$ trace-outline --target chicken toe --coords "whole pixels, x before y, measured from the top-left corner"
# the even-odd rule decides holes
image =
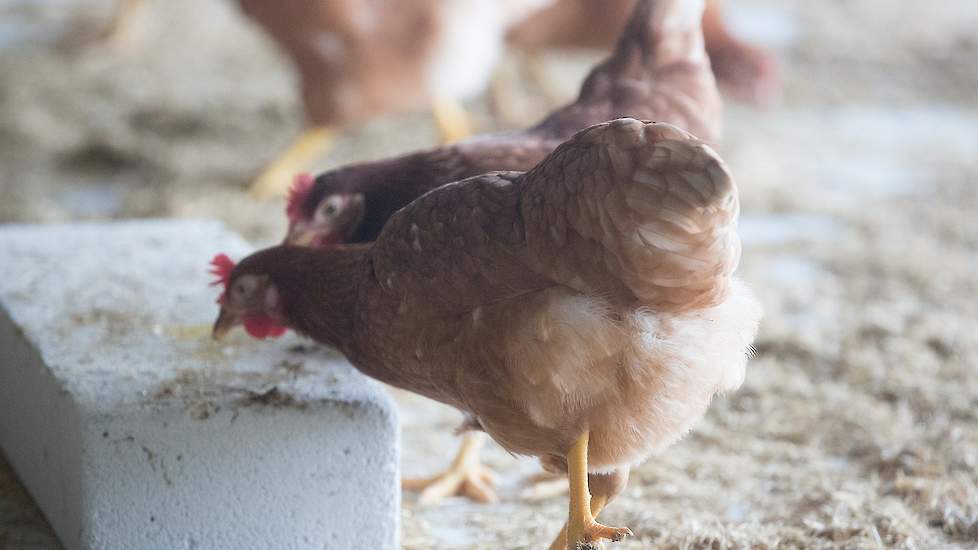
[[[479,454],[485,439],[482,433],[470,433],[465,436],[461,447],[451,465],[444,471],[433,477],[424,479],[402,479],[402,487],[409,491],[419,491],[418,503],[424,506],[433,506],[449,496],[461,496],[480,503],[496,503],[497,497],[493,489],[495,482],[495,474],[479,462]]]

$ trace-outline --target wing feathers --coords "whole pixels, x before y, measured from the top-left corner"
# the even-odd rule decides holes
[[[560,285],[630,306],[676,311],[711,305],[724,297],[728,277],[739,262],[740,245],[736,233],[737,190],[723,162],[714,151],[688,133],[670,125],[619,119],[584,130],[560,146],[531,172],[489,174],[443,187],[422,197],[392,217],[374,247],[374,269],[389,291],[422,295],[450,311],[459,311],[526,292]]]
[[[524,210],[531,261],[552,279],[584,291],[610,294],[651,307],[683,308],[699,306],[722,298],[727,278],[739,260],[739,241],[736,236],[737,196],[733,180],[719,156],[699,139],[671,125],[622,119],[587,129],[567,143],[523,179],[523,199],[544,207]],[[592,250],[595,242],[606,252],[598,256],[582,256],[594,265],[583,267],[570,260],[583,257],[568,247]],[[591,277],[574,277],[583,271]],[[549,239],[538,239],[536,235],[549,235]]]

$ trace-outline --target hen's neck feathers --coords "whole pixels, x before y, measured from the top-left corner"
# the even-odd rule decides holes
[[[344,351],[346,346],[353,338],[356,301],[364,265],[371,245],[351,245],[320,249],[284,245],[270,248],[255,254],[241,263],[245,270],[269,275],[278,290],[281,302],[282,312],[291,328],[316,340]]]

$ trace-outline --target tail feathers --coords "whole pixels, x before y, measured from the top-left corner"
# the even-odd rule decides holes
[[[542,269],[558,281],[588,291],[613,295],[651,307],[677,309],[707,304],[723,296],[727,279],[739,261],[740,245],[735,229],[739,208],[736,187],[727,167],[712,148],[673,125],[621,119],[589,128],[559,148],[545,163],[527,175],[524,194],[527,239]]]

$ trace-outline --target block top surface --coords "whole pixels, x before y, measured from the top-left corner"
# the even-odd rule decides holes
[[[375,404],[388,414],[394,414],[392,402],[378,385],[356,372],[340,355],[290,334],[273,341],[256,341],[237,329],[222,342],[212,342],[208,330],[218,311],[215,301],[221,290],[209,284],[208,261],[220,251],[239,261],[252,247],[218,222],[155,220],[36,226],[16,225],[0,226],[0,304],[4,313],[40,355],[62,390],[72,395],[81,407],[107,411],[129,406],[154,407],[182,399],[191,415],[207,416],[212,409],[235,403],[308,406],[334,401]]]

